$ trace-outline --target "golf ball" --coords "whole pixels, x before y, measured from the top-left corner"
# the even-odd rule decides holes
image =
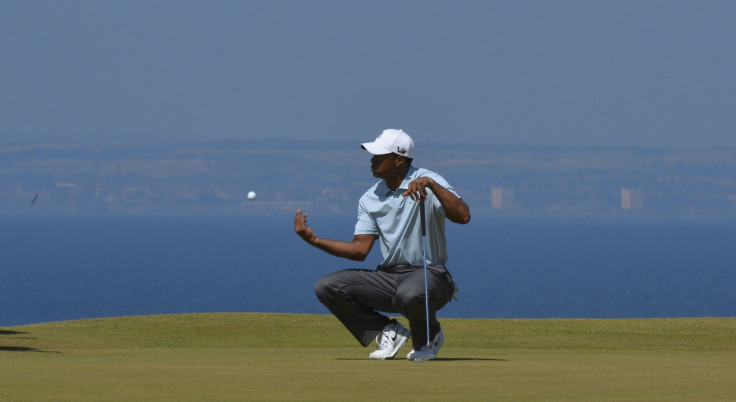
[[[250,201],[255,200],[256,196],[256,193],[254,191],[250,191],[247,196]]]

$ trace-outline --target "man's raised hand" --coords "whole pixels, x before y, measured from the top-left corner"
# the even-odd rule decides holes
[[[302,209],[297,209],[295,219],[295,231],[302,239],[311,244],[314,240],[315,236],[311,228],[307,225],[307,221],[308,213],[302,214]]]

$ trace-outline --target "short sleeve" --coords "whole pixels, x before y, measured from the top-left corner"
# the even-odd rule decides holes
[[[371,217],[366,209],[364,204],[361,199],[359,203],[357,220],[354,233],[355,235],[364,234],[378,235],[379,233],[378,229],[375,222]]]

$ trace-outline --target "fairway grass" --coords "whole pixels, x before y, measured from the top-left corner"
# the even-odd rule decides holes
[[[447,338],[437,360],[417,364],[404,359],[410,347],[404,346],[393,361],[373,361],[366,359],[372,348],[362,348],[334,317],[327,315],[224,313],[124,317],[72,321],[0,328],[0,400],[521,400],[736,400],[736,318],[597,320],[567,320],[441,319]]]

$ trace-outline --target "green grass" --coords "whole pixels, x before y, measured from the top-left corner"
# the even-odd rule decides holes
[[[326,315],[250,314],[224,313],[125,317],[40,324],[0,329],[0,399],[5,400],[450,400],[731,400],[736,399],[736,318],[617,320],[494,320],[442,319],[447,339],[438,360],[417,364],[404,359],[409,347],[404,347],[394,361],[371,361],[366,358],[371,349],[360,347],[334,317]]]

